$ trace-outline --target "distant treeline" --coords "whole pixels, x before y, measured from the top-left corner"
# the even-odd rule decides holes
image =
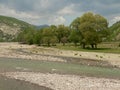
[[[107,19],[102,16],[98,14],[94,14],[90,12],[83,14],[82,16],[75,19],[70,25],[70,26],[61,25],[55,26],[56,25],[51,25],[50,27],[39,29],[41,30],[35,30],[31,28],[28,28],[20,32],[17,38],[17,40],[18,42],[28,44],[47,45],[47,46],[56,45],[56,43],[63,43],[64,46],[67,43],[74,43],[75,47],[78,44],[82,46],[84,49],[86,46],[87,45],[91,45],[91,48],[97,48],[97,44],[103,41],[107,40],[108,37],[110,33],[109,32],[108,27],[108,23]]]

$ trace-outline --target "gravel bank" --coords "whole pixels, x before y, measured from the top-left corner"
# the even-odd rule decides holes
[[[100,78],[88,77],[84,77],[72,75],[66,75],[52,74],[46,73],[48,74],[30,72],[12,72],[8,73],[3,74],[9,77],[22,80],[29,81],[29,82],[37,84],[41,86],[45,86],[55,90],[120,90],[120,80],[108,79]],[[27,45],[21,45],[17,43],[0,43],[0,57],[13,58],[17,58],[35,60],[44,60],[66,62],[66,58],[78,58],[78,59],[82,58],[87,59],[91,59],[107,61],[111,64],[114,65],[120,66],[120,54],[99,53],[89,52],[68,51],[60,50],[52,48],[47,48],[39,47],[32,45],[31,46]],[[22,52],[18,50],[26,51],[24,52]],[[60,58],[62,57],[67,57],[65,58]],[[35,52],[32,51],[34,50]],[[55,56],[57,57],[54,57]]]
[[[106,61],[110,63],[112,65],[120,67],[120,54],[103,53],[89,52],[73,51],[69,51],[61,50],[53,48],[37,47],[39,46],[31,45],[24,45],[16,43],[0,43],[0,57],[15,58],[29,59],[32,60],[44,60],[55,61],[59,61],[66,62],[66,60],[62,58],[54,57],[52,56],[70,57],[77,58],[81,59],[79,58],[88,59],[92,59],[97,61],[98,60],[105,61],[106,63]],[[28,53],[20,52],[23,51],[24,51]],[[47,56],[44,55],[49,55]],[[19,51],[20,50],[22,51]]]
[[[22,80],[28,81],[32,83],[38,84],[39,85],[48,87],[55,90],[120,90],[120,80],[108,79],[100,78],[88,77],[84,77],[72,75],[67,75],[51,74],[47,73],[47,74],[40,73],[28,72],[11,72],[3,74],[8,77]]]
[[[1,53],[0,51],[0,57],[13,58],[18,58],[32,60],[37,60],[52,61],[56,61],[65,62],[65,60],[61,58],[54,57],[49,55],[50,56],[45,56],[44,54],[42,55],[38,54],[34,54],[30,53],[30,51],[27,52],[26,49],[29,50],[31,48],[37,47],[33,45],[29,46],[31,45],[23,45],[16,43],[0,43],[0,49]],[[21,52],[22,51],[24,52]]]

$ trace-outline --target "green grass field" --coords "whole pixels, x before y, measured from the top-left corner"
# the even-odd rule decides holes
[[[2,72],[17,71],[21,71],[36,72],[49,73],[47,72],[52,73],[67,74],[81,75],[86,76],[102,77],[109,78],[113,78],[117,79],[119,78],[120,80],[120,69],[116,68],[99,67],[95,66],[82,65],[74,63],[70,63],[56,62],[43,61],[29,60],[16,59],[0,58],[0,71]]]
[[[98,43],[98,48],[97,49],[93,49],[89,47],[91,46],[85,46],[89,48],[83,49],[82,50],[81,46],[76,46],[75,48],[74,44],[66,44],[64,47],[62,44],[58,44],[55,46],[52,47],[65,50],[70,50],[79,51],[92,52],[98,52],[111,53],[120,53],[120,49],[119,45],[120,43],[118,42],[104,42],[99,44]],[[78,43],[78,45],[79,45],[79,44]]]

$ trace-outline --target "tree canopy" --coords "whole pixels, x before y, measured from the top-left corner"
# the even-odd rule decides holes
[[[18,41],[21,41],[25,43],[32,44],[36,44],[40,45],[43,44],[47,44],[48,46],[52,45],[56,45],[56,43],[63,43],[64,46],[66,42],[71,42],[75,44],[76,47],[77,43],[80,43],[83,48],[87,47],[85,46],[87,45],[91,45],[92,48],[97,48],[97,44],[101,42],[102,42],[103,38],[104,40],[108,34],[108,24],[107,19],[102,16],[98,14],[90,13],[92,12],[88,12],[79,17],[78,17],[74,20],[72,22],[69,27],[64,25],[57,25],[59,26],[52,25],[48,27],[38,30],[31,30],[29,27],[27,30],[23,30],[18,36]]]
[[[97,47],[96,45],[102,41],[103,35],[105,38],[105,34],[104,36],[105,33],[102,32],[105,32],[108,28],[108,24],[107,19],[106,19],[102,16],[98,14],[94,14],[90,12],[83,14],[81,17],[77,18],[71,23],[70,27],[75,30],[79,30],[81,39],[81,43],[84,49],[86,44],[91,45],[92,48]]]

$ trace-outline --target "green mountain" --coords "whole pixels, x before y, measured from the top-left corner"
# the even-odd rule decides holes
[[[46,24],[42,25],[36,26],[36,29],[40,29],[49,27],[49,25]]]
[[[23,21],[19,20],[15,18],[4,16],[0,16],[0,41],[10,41],[14,39],[18,34],[21,30],[23,30],[27,28],[34,28],[34,26]]]
[[[110,27],[109,29],[110,31],[110,35],[109,40],[116,41],[120,41],[120,21],[117,22]]]

